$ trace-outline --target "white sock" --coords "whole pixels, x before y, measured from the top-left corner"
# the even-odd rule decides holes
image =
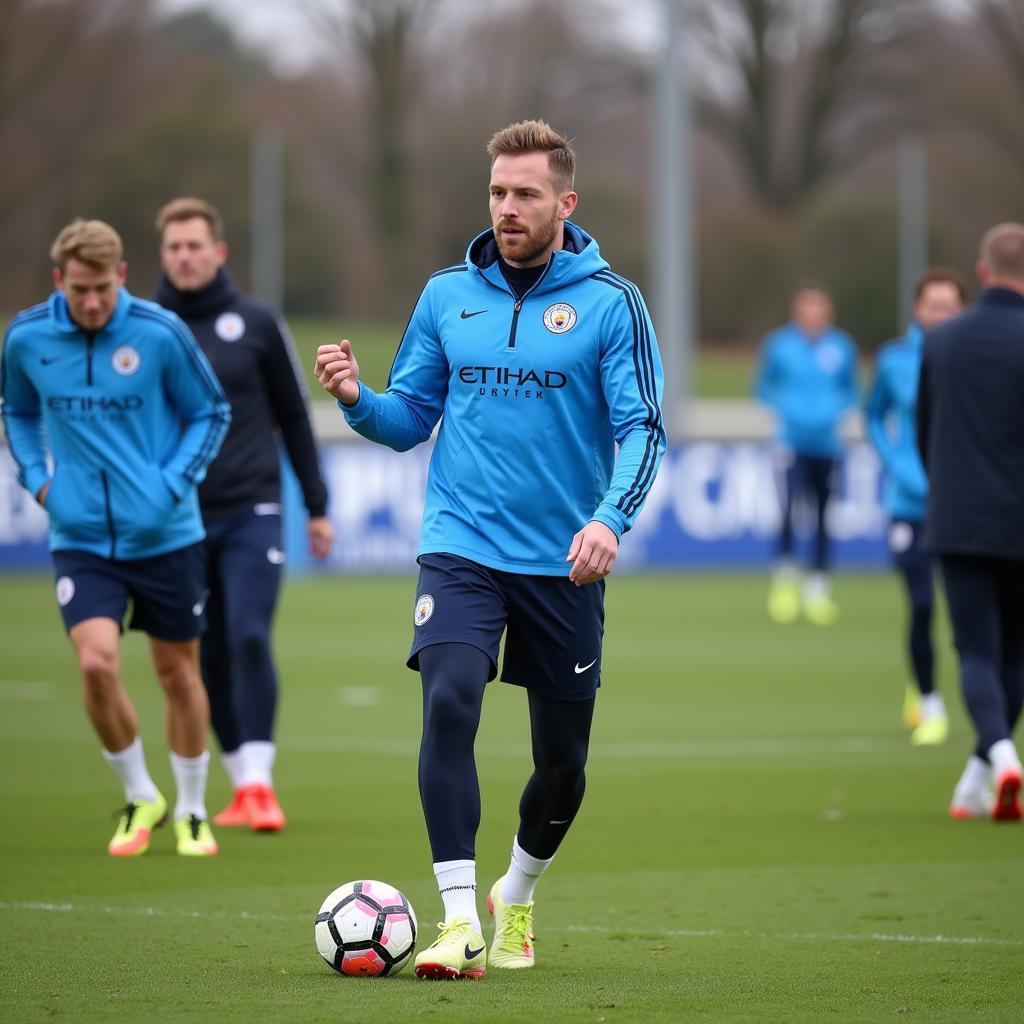
[[[180,756],[172,751],[169,756],[177,788],[177,800],[174,815],[176,821],[193,815],[206,820],[205,792],[210,755],[208,750],[197,757],[191,758]]]
[[[993,776],[997,778],[1008,769],[1021,770],[1021,763],[1013,741],[1009,739],[1003,739],[992,745],[988,750],[988,754],[992,769]]]
[[[245,757],[243,749],[240,747],[230,752],[223,752],[221,756],[222,763],[229,778],[234,791],[244,786],[245,768]]]
[[[808,574],[804,586],[804,594],[807,599],[815,600],[829,597],[830,590],[828,576],[824,573],[815,571]]]
[[[118,776],[124,788],[127,802],[151,802],[157,799],[158,791],[147,769],[141,738],[137,737],[132,744],[118,752],[102,751],[104,757]]]
[[[781,559],[776,566],[773,575],[773,579],[777,582],[794,582],[798,580],[800,576],[800,571],[795,561],[791,559]]]
[[[553,858],[545,859],[534,858],[520,847],[517,836],[513,842],[510,865],[508,870],[501,880],[500,897],[507,904],[528,904],[532,902],[535,887],[540,877],[552,862]]]
[[[434,863],[433,868],[445,911],[445,924],[457,918],[466,918],[475,931],[482,933],[481,924],[476,905],[476,873],[474,860],[455,860]]]
[[[944,717],[946,713],[943,700],[941,694],[936,691],[921,696],[920,707],[922,720]]]
[[[242,756],[243,771],[242,780],[242,785],[251,785],[258,784],[272,787],[272,772],[276,754],[276,743],[264,741],[250,741],[241,744],[239,751]]]
[[[955,793],[983,792],[987,790],[991,769],[989,764],[975,755],[971,755],[956,786]]]

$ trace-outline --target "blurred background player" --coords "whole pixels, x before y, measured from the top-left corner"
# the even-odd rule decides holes
[[[47,302],[19,314],[8,330],[0,376],[4,424],[21,483],[48,512],[57,601],[82,674],[85,707],[108,761],[124,786],[126,804],[108,848],[113,856],[134,856],[147,851],[152,830],[166,820],[168,806],[148,773],[134,706],[123,687],[120,668],[120,632],[129,599],[133,605],[129,627],[147,632],[155,671],[167,699],[167,730],[177,794],[174,815],[178,854],[204,857],[218,852],[205,811],[209,706],[199,673],[198,651],[206,589],[201,542],[204,534],[195,490],[226,432],[231,413],[219,384],[193,338],[177,317],[128,293],[120,236],[105,222],[76,220],[61,231],[51,250],[55,291]],[[53,475],[47,468],[44,428],[53,459]]]
[[[301,486],[309,516],[308,535],[311,553],[318,559],[326,558],[334,535],[326,513],[327,499],[307,407],[308,396],[285,324],[271,310],[238,291],[225,265],[228,254],[221,215],[214,206],[198,198],[178,198],[163,206],[157,217],[163,273],[155,297],[159,303],[178,314],[190,327],[217,374],[232,406],[232,423],[220,452],[198,492],[207,535],[205,547],[210,594],[207,606],[208,628],[201,645],[202,675],[209,694],[213,726],[234,791],[230,805],[213,819],[218,825],[247,826],[263,831],[281,830],[286,821],[274,789],[272,773],[277,749],[272,737],[279,688],[269,638],[285,559],[282,536],[279,439],[283,443]]]
[[[934,652],[931,631],[934,597],[932,558],[922,549],[923,520],[928,484],[917,447],[915,416],[924,333],[962,311],[966,298],[966,284],[957,271],[934,267],[922,275],[915,286],[914,319],[904,336],[885,345],[878,353],[874,382],[866,409],[867,431],[883,465],[885,475],[884,504],[890,517],[889,544],[894,563],[904,582],[909,611],[907,648],[915,682],[907,686],[904,701],[904,719],[915,745],[941,744],[948,737],[949,723],[942,697],[935,687]]]
[[[362,384],[349,341],[319,348],[316,367],[321,385],[338,399],[348,421],[362,436],[404,451],[428,439],[440,418],[441,426],[431,460],[420,545],[414,642],[407,664],[421,673],[424,713],[419,769],[420,793],[445,915],[437,939],[415,957],[415,972],[427,978],[478,977],[490,966],[513,970],[533,966],[533,893],[581,806],[603,640],[605,579],[614,565],[620,536],[633,524],[652,485],[666,445],[660,407],[663,379],[656,339],[642,297],[634,285],[611,273],[594,240],[568,220],[576,207],[575,156],[567,140],[543,122],[525,121],[497,132],[489,143],[491,227],[471,242],[464,262],[432,275],[414,310],[382,396]],[[501,633],[506,632],[502,680],[527,688],[534,767],[519,804],[519,825],[507,871],[492,887],[487,900],[496,925],[488,955],[476,904],[475,846],[481,799],[473,749],[485,687],[496,675]]]
[[[925,548],[939,556],[960,667],[962,693],[979,740],[954,791],[949,813],[957,819],[990,815],[997,820],[1020,820],[1022,768],[1012,737],[1024,702],[1024,397],[1024,224],[1002,224],[990,229],[983,239],[977,271],[985,290],[970,310],[932,330],[925,339],[917,409],[918,442],[930,485],[925,516]]]
[[[838,609],[831,597],[829,581],[830,549],[826,512],[842,444],[839,427],[842,417],[857,404],[857,350],[849,335],[833,326],[834,308],[829,292],[818,284],[804,286],[793,296],[791,321],[768,334],[762,343],[754,385],[755,396],[771,408],[778,418],[781,467],[784,471],[781,527],[778,544],[778,562],[768,598],[769,615],[778,623],[792,623],[802,611],[813,624],[829,625],[837,621]],[[801,591],[801,577],[794,558],[794,520],[798,504],[808,502],[814,510],[815,532],[808,572]]]

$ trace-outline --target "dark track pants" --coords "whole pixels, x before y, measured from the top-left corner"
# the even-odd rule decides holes
[[[994,743],[1012,736],[1024,703],[1024,562],[972,556],[941,555],[941,564],[956,646],[960,657],[962,689],[966,705],[978,735],[977,756],[987,760],[987,752]]]
[[[206,546],[209,593],[206,612],[209,627],[201,642],[201,665],[204,682],[209,695],[213,728],[224,753],[234,751],[244,741],[271,741],[279,687],[271,652],[270,635],[283,569],[281,518],[279,514],[261,515],[248,511],[239,516],[206,521]]]

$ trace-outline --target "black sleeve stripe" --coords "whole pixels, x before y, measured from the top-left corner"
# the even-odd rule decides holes
[[[202,443],[193,458],[182,472],[188,483],[195,483],[196,476],[210,460],[210,452],[217,447],[230,421],[219,408],[226,403],[223,391],[211,368],[199,356],[198,346],[190,332],[178,321],[140,307],[132,306],[131,313],[169,328],[184,349],[200,380],[214,401],[215,409]]]
[[[468,267],[464,262],[438,271],[432,274],[430,279],[453,273],[464,272],[468,271]]]
[[[406,339],[411,322],[419,303],[426,291],[427,286],[424,286],[411,312],[404,329],[389,370],[387,387],[391,386],[393,372],[403,345]],[[428,281],[449,274],[463,272],[467,272],[468,268],[464,262],[438,271],[431,275]]]
[[[634,367],[641,397],[648,411],[647,421],[648,437],[641,463],[633,482],[620,499],[616,506],[627,518],[633,515],[648,493],[653,480],[658,444],[664,446],[665,436],[660,408],[657,401],[654,367],[653,350],[646,319],[642,316],[639,293],[631,283],[609,272],[602,271],[592,277],[622,291],[633,324],[634,340],[633,353]]]

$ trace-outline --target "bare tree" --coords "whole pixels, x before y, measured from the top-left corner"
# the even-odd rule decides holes
[[[790,209],[825,181],[838,168],[845,168],[888,137],[898,115],[900,84],[906,73],[895,55],[924,17],[936,11],[927,0],[825,0],[812,6],[797,0],[692,0],[692,54],[701,70],[698,92],[702,125],[719,136],[744,169],[751,188],[758,199],[776,210]],[[842,132],[855,123],[861,130]]]

